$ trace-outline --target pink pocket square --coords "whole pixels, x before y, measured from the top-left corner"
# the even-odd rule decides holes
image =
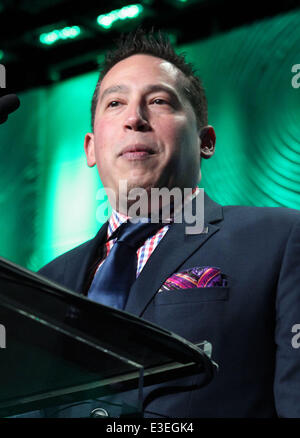
[[[173,290],[195,288],[222,287],[226,286],[226,281],[219,268],[213,267],[195,267],[179,272],[175,273],[170,277],[166,280],[159,290],[159,292]]]

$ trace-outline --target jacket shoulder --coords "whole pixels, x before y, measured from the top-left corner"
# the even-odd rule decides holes
[[[241,225],[248,225],[276,228],[280,227],[281,228],[285,227],[289,228],[300,222],[300,210],[281,207],[266,207],[244,206],[223,206],[224,215],[224,219],[233,220],[238,220]]]
[[[39,269],[37,273],[48,278],[48,279],[52,280],[61,284],[64,283],[64,274],[68,263],[79,258],[81,259],[90,251],[94,239],[91,239],[81,244],[74,248],[60,255]]]

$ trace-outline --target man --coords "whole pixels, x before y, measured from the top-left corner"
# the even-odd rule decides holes
[[[186,234],[186,222],[163,224],[136,249],[137,259],[136,278],[123,302],[125,310],[164,327],[196,343],[205,339],[212,343],[214,360],[219,364],[219,372],[210,384],[201,389],[189,390],[200,381],[198,376],[182,379],[181,383],[187,390],[148,399],[145,416],[189,417],[300,417],[300,351],[292,341],[295,324],[300,324],[300,215],[299,211],[280,208],[265,208],[230,206],[222,207],[205,196],[204,213],[204,228],[197,234]],[[215,149],[215,133],[207,121],[206,99],[201,84],[183,58],[176,55],[169,43],[161,38],[157,39],[140,31],[135,35],[127,37],[112,54],[108,55],[94,94],[92,105],[93,132],[86,134],[84,147],[89,167],[96,165],[104,187],[119,200],[119,181],[126,181],[128,190],[138,187],[144,189],[151,199],[151,188],[193,188],[193,199],[182,199],[196,205],[201,159],[212,157]],[[104,224],[95,238],[59,257],[40,270],[41,274],[96,301],[98,290],[97,275],[108,266],[116,239],[109,240],[110,236],[127,218],[124,203],[117,203],[108,223]],[[172,287],[186,270],[189,280],[193,281],[192,271],[198,272],[196,286]],[[215,283],[210,274],[219,276]]]

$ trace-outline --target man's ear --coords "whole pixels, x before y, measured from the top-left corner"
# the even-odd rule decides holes
[[[89,167],[93,167],[96,163],[95,155],[94,140],[94,134],[92,133],[88,133],[85,135],[84,144],[84,148],[87,160],[87,164]]]
[[[201,145],[200,146],[201,157],[207,159],[214,155],[215,150],[216,136],[214,128],[212,126],[208,125],[208,126],[203,127],[200,132]]]

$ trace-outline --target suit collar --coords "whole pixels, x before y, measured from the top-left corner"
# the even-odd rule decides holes
[[[83,293],[84,286],[87,279],[88,274],[91,267],[97,258],[99,258],[100,254],[99,252],[102,247],[107,235],[108,222],[105,222],[100,229],[94,238],[88,241],[76,248],[70,253],[70,257],[67,259],[65,269],[65,274],[68,280],[68,287],[72,290],[79,293]],[[74,273],[70,276],[70,272]]]
[[[223,207],[219,204],[214,201],[205,193],[204,194],[204,211],[205,223],[207,224],[212,223],[210,224],[215,223],[223,220]]]

